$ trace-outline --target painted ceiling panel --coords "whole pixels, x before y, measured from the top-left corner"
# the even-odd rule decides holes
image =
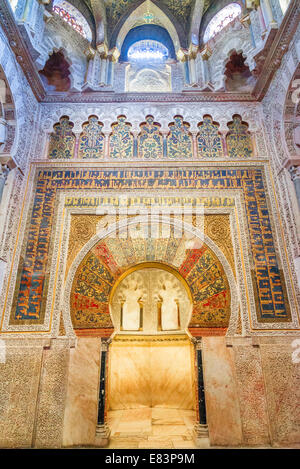
[[[141,3],[134,0],[105,0],[107,16],[108,23],[111,30],[120,19],[129,9],[131,10],[134,5],[138,6]],[[158,4],[164,4],[169,10],[176,19],[185,25],[188,24],[193,5],[196,0],[163,0]]]

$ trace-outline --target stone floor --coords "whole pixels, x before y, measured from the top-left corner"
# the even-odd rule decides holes
[[[166,448],[173,449],[192,449],[196,448],[192,438],[192,433],[195,420],[195,412],[191,410],[184,410],[160,408],[139,408],[137,409],[116,410],[108,412],[108,424],[111,430],[110,441],[107,448],[116,449],[121,448],[126,449],[137,448],[162,449]]]

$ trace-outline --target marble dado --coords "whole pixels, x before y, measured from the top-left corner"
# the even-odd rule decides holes
[[[40,447],[44,448],[82,446],[94,446],[96,430],[101,338],[78,338],[74,348],[68,339],[63,337],[49,341],[38,339],[4,339],[7,347],[7,363],[0,363],[0,447]],[[292,359],[294,337],[269,337],[256,338],[257,345],[252,345],[247,337],[234,338],[231,345],[227,346],[225,337],[206,337],[202,339],[202,346],[207,417],[209,432],[210,446],[245,447],[262,446],[295,447],[300,446],[299,392],[300,368]],[[194,396],[190,379],[188,384],[182,381],[176,393],[166,393],[166,386],[156,390],[157,405],[170,404],[172,396],[177,395],[176,409],[181,394],[188,390],[188,396]],[[142,389],[137,380],[133,380],[130,394],[130,384],[127,380],[127,394],[133,402],[137,401]],[[178,377],[174,376],[177,360],[173,360],[172,373],[168,371],[167,355],[160,361],[165,370],[164,375],[168,380],[181,378],[178,367]],[[131,354],[128,360],[133,365],[139,358],[137,352],[141,348],[128,341],[126,347],[130,346]],[[168,438],[164,420],[156,423],[160,427],[158,436],[162,446]],[[131,433],[143,427],[137,410],[131,420]],[[108,400],[118,399],[118,393],[112,394],[116,388],[108,385]],[[113,359],[109,365],[109,376],[113,373],[119,374],[119,365],[113,366]],[[170,351],[179,344],[174,341],[165,347]],[[180,364],[190,359],[183,354],[180,358]],[[117,443],[113,434],[110,449]],[[120,351],[123,343],[115,341]],[[179,422],[171,421],[171,425],[180,426]],[[112,433],[117,431],[116,427],[111,427]],[[152,439],[146,445],[155,444]],[[124,433],[129,431],[125,424]],[[158,380],[160,375],[154,371]]]

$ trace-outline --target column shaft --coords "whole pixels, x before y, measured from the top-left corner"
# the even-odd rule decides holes
[[[207,424],[206,412],[205,397],[204,382],[203,371],[202,354],[202,350],[196,350],[197,359],[198,379],[198,398],[199,418],[199,422],[202,426]]]
[[[106,369],[107,351],[102,350],[101,354],[100,383],[99,389],[98,410],[98,415],[97,424],[100,425],[104,425],[105,421],[105,405],[106,399],[105,401],[106,387]]]

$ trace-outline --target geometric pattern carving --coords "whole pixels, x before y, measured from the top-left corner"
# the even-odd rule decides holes
[[[81,159],[98,159],[104,157],[104,134],[102,133],[103,123],[99,122],[97,116],[90,116],[87,122],[82,125],[83,130],[79,138],[79,144],[78,157]]]
[[[149,115],[145,118],[146,122],[141,124],[140,123],[141,131],[138,137],[138,155],[140,158],[151,159],[157,159],[163,157],[163,137],[159,130],[161,126],[157,123],[154,122],[154,117]]]
[[[112,124],[112,131],[110,137],[110,158],[121,159],[132,158],[134,154],[134,138],[130,131],[131,127],[130,123],[126,122],[126,116],[122,115],[117,118],[117,122]]]
[[[253,150],[250,133],[248,131],[248,124],[242,121],[241,117],[238,115],[234,115],[232,122],[228,123],[229,132],[227,134],[226,139],[228,154],[229,157],[234,158],[240,158],[249,157],[253,156]]]
[[[173,123],[169,124],[170,131],[167,137],[167,152],[168,158],[177,159],[181,159],[192,158],[193,154],[192,152],[193,144],[192,137],[189,131],[189,124],[183,121],[183,118],[180,116],[175,116]]]
[[[70,122],[68,116],[62,116],[59,123],[54,125],[54,132],[50,133],[50,138],[48,154],[50,159],[70,159],[74,156],[75,140],[75,136],[72,131],[74,124]]]
[[[223,144],[221,135],[218,131],[219,125],[213,121],[211,116],[205,115],[202,122],[198,124],[199,130],[197,137],[197,141],[198,157],[204,158],[208,158],[223,157],[224,153]]]

